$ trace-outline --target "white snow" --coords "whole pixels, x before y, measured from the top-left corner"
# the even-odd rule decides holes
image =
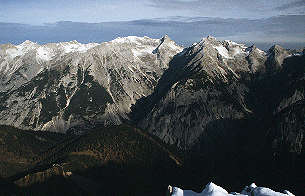
[[[83,53],[90,49],[101,44],[95,43],[81,44],[76,41],[64,42],[57,43],[54,45],[39,45],[28,40],[13,48],[7,49],[6,53],[10,58],[14,58],[18,56],[21,56],[32,50],[36,50],[36,56],[37,60],[49,61],[61,51],[61,54],[66,54],[70,53],[77,52]],[[132,48],[132,52],[136,57],[145,55],[146,54],[151,54],[156,47],[156,45],[160,43],[160,39],[152,39],[146,36],[142,37],[132,36],[126,37],[119,37],[107,43],[116,43],[120,44],[125,43],[135,44],[135,47]],[[166,44],[170,48],[176,51],[182,51],[182,47],[178,46],[173,42],[170,42]]]
[[[176,190],[175,195],[173,191],[172,196],[222,196],[231,196],[235,195],[240,196],[294,196],[293,194],[286,190],[282,193],[276,192],[268,188],[262,187],[257,187],[253,182],[250,186],[246,186],[242,192],[238,193],[234,192],[229,194],[225,189],[211,182],[206,185],[204,189],[201,193],[197,193],[189,190],[182,190],[176,187],[173,187],[173,190]]]
[[[246,186],[242,191],[241,193],[245,195],[252,196],[285,196],[289,195],[290,196],[294,196],[293,194],[288,191],[285,191],[282,193],[274,191],[268,188],[262,187],[257,187],[253,182],[250,186]]]
[[[232,55],[233,57],[240,54],[244,54],[248,55],[248,52],[245,51],[246,48],[243,48],[239,46],[235,47],[232,49],[233,53]]]
[[[136,56],[142,56],[146,54],[152,54],[153,50],[155,50],[155,47],[150,46],[146,46],[148,47],[136,48],[132,49],[132,51],[135,57]]]
[[[36,48],[37,48],[38,44],[35,43],[28,40],[25,41],[21,44],[16,46],[17,49],[18,47],[18,50],[23,52],[23,54],[27,53],[27,52]]]
[[[284,190],[283,193],[290,196],[296,196],[290,192],[286,190]]]
[[[206,185],[205,189],[202,191],[202,195],[210,196],[214,195],[212,196],[216,195],[214,196],[219,195],[226,195],[229,193],[226,190],[219,186],[218,186],[215,184],[211,182],[210,183]]]
[[[258,186],[254,183],[253,183],[248,187],[252,188],[256,188]]]
[[[134,45],[131,50],[135,57],[144,56],[142,55],[148,54],[152,54],[152,53],[156,48],[156,46],[152,46],[157,44],[161,41],[158,39],[152,39],[145,36],[143,37],[131,36],[127,36],[129,37],[119,37],[107,43],[122,44],[132,44]],[[149,41],[149,44],[147,44],[147,41]],[[153,45],[150,45],[151,44]]]
[[[222,45],[214,46],[213,46],[223,58],[228,59],[232,59],[237,55],[248,55],[249,53],[249,51],[246,51],[247,47],[246,46],[242,44],[238,44],[234,42],[226,40],[225,42],[229,44],[229,49],[228,49]],[[263,52],[262,50],[261,52]]]
[[[42,46],[38,48],[36,53],[36,57],[39,59],[43,60],[44,61],[50,61],[54,55],[52,51],[53,50],[48,49],[50,48],[46,48]]]
[[[126,37],[119,37],[111,41],[113,43],[131,43],[129,42],[133,43],[137,43],[140,38],[135,36],[130,36]]]
[[[22,51],[17,49],[18,48],[11,48],[6,50],[6,54],[12,58],[16,58],[15,57],[23,55],[23,52]]]
[[[183,196],[183,190],[177,187],[173,187],[173,191],[171,196]]]
[[[112,43],[116,43],[120,44],[125,43],[131,43],[139,45],[142,44],[139,42],[142,42],[146,40],[148,40],[152,41],[156,43],[159,42],[159,39],[152,39],[146,36],[142,37],[132,36],[129,36],[125,37],[119,37],[109,42]]]
[[[25,54],[31,50],[35,49],[37,46],[37,44],[32,42],[28,40],[26,40],[26,41],[21,44],[20,44],[13,48],[10,48],[6,50],[6,54],[13,59],[14,58],[18,56],[21,56]]]
[[[276,192],[268,188],[262,187],[255,187],[257,188],[253,188],[251,192],[246,195],[250,196],[287,196],[287,194]],[[243,193],[245,193],[244,191]]]
[[[218,46],[213,46],[218,52],[222,57],[229,59],[230,57],[228,53],[228,51],[224,46],[220,45]]]
[[[168,43],[167,46],[169,46],[172,50],[181,52],[183,49],[182,47],[178,46],[173,42],[172,41]]]
[[[259,53],[263,55],[266,55],[266,52],[263,51],[257,48],[256,48]]]
[[[100,44],[95,43],[83,44],[76,42],[78,41],[73,41],[71,42],[67,42],[59,43],[59,47],[60,45],[63,49],[65,53],[78,52],[79,52],[83,53],[92,48]]]
[[[225,42],[226,42],[230,45],[235,46],[236,45],[240,46],[241,45],[237,43],[230,40],[225,40]]]
[[[82,53],[100,44],[96,43],[82,44],[75,41],[69,42],[65,42],[57,43],[55,48],[49,45],[39,45],[28,40],[17,46],[16,47],[10,48],[6,50],[6,54],[12,59],[18,56],[20,56],[24,55],[30,51],[35,51],[36,49],[36,55],[37,59],[44,61],[50,61],[55,55],[55,53],[56,49],[60,48],[63,52],[64,54],[74,52],[80,52]]]

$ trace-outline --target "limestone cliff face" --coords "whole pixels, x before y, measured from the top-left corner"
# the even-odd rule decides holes
[[[256,127],[256,123],[260,124],[262,132],[270,129],[270,124],[281,112],[304,99],[304,52],[287,50],[275,45],[267,53],[253,46],[249,47],[230,41],[219,41],[210,36],[191,46],[183,49],[167,36],[160,39],[153,39],[146,37],[136,37],[130,36],[103,43],[80,44],[76,41],[41,45],[28,41],[16,46],[10,44],[0,45],[0,124],[10,125],[24,129],[44,130],[64,132],[68,130],[78,131],[77,127],[90,127],[97,124],[110,125],[117,125],[126,120],[157,136],[166,142],[187,149],[200,145],[202,149],[215,136],[215,140],[240,134],[242,130]]]
[[[163,139],[167,143],[174,144],[182,148],[191,148],[197,144],[211,142],[211,135],[224,139],[226,135],[241,132],[247,127],[255,128],[258,119],[265,118],[268,122],[280,110],[304,98],[304,70],[300,70],[304,63],[302,54],[295,54],[278,46],[272,47],[267,54],[254,46],[249,47],[229,41],[220,42],[211,36],[188,48],[176,56],[170,63],[169,69],[164,73],[154,93],[138,102],[134,108],[133,116],[140,127]],[[267,130],[269,125],[265,124],[262,132]]]
[[[140,98],[148,95],[152,92],[160,77],[168,67],[169,62],[173,56],[183,49],[166,36],[161,39],[153,39],[146,37],[134,37],[118,38],[110,42],[99,44],[80,44],[75,41],[55,44],[40,45],[27,41],[18,46],[6,45],[1,45],[0,72],[1,80],[0,84],[1,100],[0,123],[26,129],[59,131],[63,132],[74,126],[97,123],[108,124],[120,124],[122,119],[126,119],[132,105]]]

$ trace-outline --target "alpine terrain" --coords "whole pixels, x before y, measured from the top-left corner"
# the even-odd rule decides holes
[[[19,45],[6,44],[0,45],[0,129],[0,186],[4,186],[2,194],[10,195],[165,195],[169,184],[209,195],[215,184],[206,184],[211,181],[225,186],[226,190],[238,190],[246,184],[254,183],[267,186],[278,191],[288,190],[298,195],[304,195],[304,181],[305,145],[304,141],[305,119],[305,50],[285,49],[278,45],[274,45],[267,51],[260,50],[255,45],[249,47],[228,40],[220,41],[210,35],[189,47],[182,48],[166,35],[160,39],[154,39],[147,37],[120,37],[108,42],[83,44],[76,41],[46,44],[42,45],[27,40]],[[245,195],[255,195],[260,189],[251,192],[243,191]]]

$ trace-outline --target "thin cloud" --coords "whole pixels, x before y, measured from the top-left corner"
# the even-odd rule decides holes
[[[302,10],[302,6],[305,7],[305,0],[299,0],[292,2],[289,0],[255,0],[257,1],[249,0],[150,0],[148,5],[159,10],[160,12],[168,10],[173,10],[177,12],[184,13],[189,13],[190,16],[206,16],[210,17],[233,18],[264,18],[274,16],[292,14],[298,14],[305,9]]]
[[[282,11],[294,8],[300,8],[304,10],[305,10],[305,0],[298,0],[300,1],[291,2],[284,4],[280,6],[276,7],[277,10]]]
[[[218,18],[196,17],[183,17],[179,16],[175,17],[152,19],[118,22],[92,23],[70,22],[59,22],[52,24],[47,24],[40,26],[35,26],[7,23],[0,23],[0,44],[9,42],[17,44],[22,42],[27,39],[36,42],[43,43],[64,41],[77,40],[82,43],[108,41],[118,37],[122,37],[130,35],[143,36],[148,36],[154,38],[159,38],[167,34],[174,40],[181,44],[186,46],[198,41],[202,38],[211,35],[223,39],[233,39],[233,41],[255,44],[260,48],[267,49],[275,43],[284,43],[283,47],[296,48],[305,47],[304,37],[305,27],[304,25],[305,15],[291,15],[289,16],[282,16],[260,19],[228,19]]]

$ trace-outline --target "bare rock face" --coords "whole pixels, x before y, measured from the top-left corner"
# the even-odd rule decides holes
[[[304,136],[304,124],[305,116],[304,111],[305,79],[305,58],[304,54],[283,49],[275,45],[267,54],[253,46],[248,48],[242,45],[227,41],[219,42],[215,38],[209,37],[179,53],[170,61],[169,68],[164,72],[152,94],[139,100],[132,108],[131,117],[138,126],[160,138],[167,143],[178,147],[185,151],[186,162],[190,164],[186,171],[193,174],[188,177],[200,181],[212,178],[221,181],[233,182],[232,186],[246,176],[250,176],[261,182],[271,182],[275,187],[280,184],[286,184],[296,190],[302,190],[304,178],[299,171],[303,168],[305,143]],[[271,176],[266,176],[267,172]]]
[[[277,45],[272,47],[267,53],[253,46],[249,47],[230,41],[219,41],[210,36],[187,48],[183,48],[179,46],[167,36],[160,39],[130,36],[103,43],[80,44],[76,41],[41,45],[28,41],[16,46],[10,44],[0,45],[0,123],[26,129],[57,131],[64,132],[80,126],[92,126],[96,124],[111,125],[117,125],[125,121],[133,123],[157,136],[167,143],[174,144],[184,149],[192,148],[199,143],[207,143],[211,135],[225,135],[252,125],[243,123],[252,119],[266,119],[270,121],[275,115],[291,105],[304,99],[304,72],[303,65],[304,54],[300,51],[286,50]]]
[[[71,127],[80,125],[96,123],[109,124],[120,124],[122,119],[126,119],[132,105],[140,98],[151,94],[160,77],[168,67],[169,62],[173,56],[183,49],[167,37],[160,39],[153,39],[146,37],[132,37],[118,38],[110,42],[99,44],[81,44],[75,41],[70,42],[41,45],[27,41],[17,46],[1,45],[0,72],[0,96],[1,102],[0,123],[26,129],[58,131],[64,132]]]
[[[147,113],[142,115],[145,118],[140,118],[139,122],[139,126],[151,132],[170,144],[175,144],[182,148],[188,148],[197,142],[198,138],[209,128],[214,129],[214,122],[221,121],[228,119],[241,119],[248,115],[251,111],[245,102],[245,95],[247,94],[248,88],[243,84],[238,83],[245,74],[251,74],[250,64],[247,60],[250,54],[257,53],[258,58],[264,59],[265,52],[251,50],[243,45],[228,41],[221,42],[212,37],[208,37],[190,47],[185,49],[173,59],[168,70],[159,81],[160,89],[156,89],[156,93],[152,94],[143,105],[154,103],[150,108]],[[164,84],[170,84],[167,89],[164,89]],[[175,78],[168,77],[173,75],[178,76]],[[175,73],[180,69],[180,74]],[[135,114],[140,113],[136,109]]]
[[[268,67],[267,68],[271,71],[275,71],[281,69],[284,59],[288,56],[289,56],[289,52],[285,50],[285,49],[278,45],[275,45],[269,49],[268,54],[268,59],[267,63]]]
[[[295,56],[290,52],[278,46],[272,47],[267,54],[254,46],[249,47],[229,41],[225,41],[221,42],[212,37],[208,37],[188,48],[174,57],[170,64],[169,68],[162,76],[153,94],[141,100],[135,105],[134,110],[131,114],[140,127],[159,137],[167,143],[176,145],[183,149],[188,149],[199,143],[209,143],[213,135],[225,137],[226,133],[233,134],[250,125],[244,123],[252,118],[259,119],[264,115],[268,118],[273,115],[274,111],[287,106],[296,101],[304,98],[304,92],[301,86],[302,80],[295,82],[301,87],[297,89],[289,87],[290,83],[294,79],[285,77],[288,73],[285,69],[295,62],[291,62],[296,58],[302,58],[299,56]],[[282,89],[275,88],[276,81],[288,82],[285,88],[290,89],[291,93],[282,93],[289,97],[281,99]],[[300,74],[304,74],[304,70]]]

